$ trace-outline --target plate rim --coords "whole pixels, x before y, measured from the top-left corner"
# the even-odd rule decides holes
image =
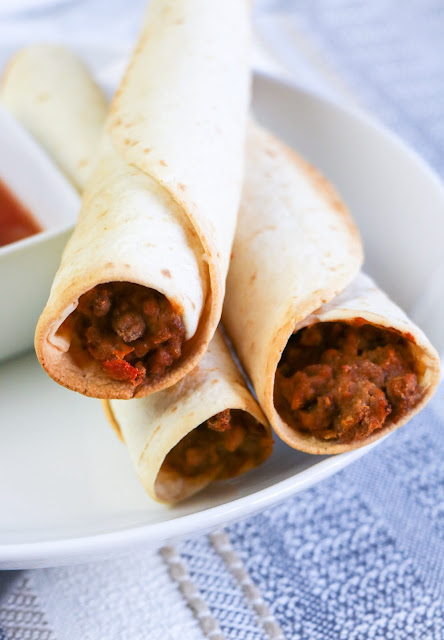
[[[105,559],[115,552],[123,553],[144,545],[156,549],[194,534],[201,535],[259,512],[268,507],[275,505],[331,476],[366,454],[389,436],[385,436],[379,440],[359,449],[329,457],[290,477],[251,494],[212,507],[164,521],[120,529],[104,533],[45,541],[13,544],[0,544],[0,570],[43,568],[75,564],[93,560]],[[205,519],[205,524],[196,526],[195,520]]]
[[[385,138],[388,143],[392,145],[412,162],[418,165],[431,181],[444,199],[444,182],[434,168],[411,146],[399,135],[362,107],[355,103],[347,104],[340,99],[336,100],[332,97],[325,95],[320,92],[297,83],[295,80],[276,76],[265,70],[253,69],[253,81],[258,79],[281,88],[287,88],[305,98],[313,99],[321,105],[326,106],[331,110],[351,118],[360,125],[374,131],[380,136]]]

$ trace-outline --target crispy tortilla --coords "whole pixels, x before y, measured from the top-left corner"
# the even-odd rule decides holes
[[[248,136],[246,177],[229,275],[223,317],[224,325],[253,384],[260,404],[278,435],[293,447],[312,453],[335,453],[355,448],[375,440],[404,423],[429,400],[439,380],[439,358],[424,334],[364,275],[357,277],[362,260],[362,250],[358,234],[343,204],[331,187],[316,171],[272,135],[253,125]],[[332,440],[320,440],[291,426],[277,410],[275,404],[275,385],[277,368],[290,337],[301,328],[318,321],[351,320],[362,317],[369,323],[401,332],[411,342],[422,391],[421,401],[400,420],[387,420],[383,427],[365,439],[345,444]]]
[[[241,410],[249,414],[261,425],[260,452],[248,451],[233,475],[242,473],[262,462],[270,455],[272,448],[271,430],[261,410],[249,391],[243,378],[234,362],[221,333],[217,331],[199,365],[172,387],[147,397],[129,401],[119,400],[103,401],[105,412],[112,425],[128,447],[129,453],[138,475],[146,491],[153,499],[167,503],[173,503],[186,498],[199,491],[219,477],[227,477],[223,468],[208,463],[206,469],[197,475],[187,477],[165,467],[164,462],[169,452],[187,435],[210,418],[225,410]]]
[[[245,0],[232,0],[222,3],[211,0],[186,0],[171,3],[155,0],[149,6],[147,20],[123,81],[112,103],[95,168],[86,190],[78,224],[66,248],[47,303],[36,329],[35,346],[41,364],[53,379],[72,390],[98,398],[127,398],[144,396],[174,384],[196,365],[203,355],[220,319],[225,285],[242,184],[245,129],[249,96],[249,3]],[[187,334],[182,354],[159,378],[147,377],[140,383],[112,378],[93,357],[75,358],[70,349],[73,338],[72,329],[64,321],[75,311],[81,296],[100,284],[110,282],[135,283],[163,294],[181,316]]]

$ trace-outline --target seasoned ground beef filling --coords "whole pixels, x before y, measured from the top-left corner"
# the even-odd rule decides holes
[[[186,436],[168,453],[161,470],[176,472],[183,477],[191,478],[199,475],[209,469],[218,469],[217,479],[232,477],[263,462],[271,452],[272,442],[265,430],[250,414],[241,410],[234,410],[220,412],[200,425]]]
[[[343,322],[319,323],[303,329],[291,337],[284,351],[278,367],[275,388],[275,400],[278,411],[289,424],[303,432],[308,432],[317,438],[347,443],[365,438],[382,427],[387,419],[398,420],[419,401],[421,394],[414,362],[407,340],[395,332],[383,329],[358,321],[354,325]]]
[[[124,282],[114,282],[98,285],[80,297],[78,307],[68,319],[72,332],[71,350],[75,359],[80,360],[87,354],[100,363],[104,371],[115,380],[128,381],[137,386],[147,379],[154,380],[158,378],[180,357],[185,336],[185,328],[181,319],[165,296],[155,291],[136,284]]]

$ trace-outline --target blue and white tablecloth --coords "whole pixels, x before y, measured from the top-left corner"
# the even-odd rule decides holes
[[[0,640],[84,640],[201,639],[400,640],[444,640],[444,389],[442,385],[431,404],[405,428],[399,430],[369,454],[328,480],[265,512],[209,536],[201,536],[159,553],[143,550],[118,559],[73,567],[0,573]],[[338,100],[354,101],[367,108],[416,148],[442,175],[444,171],[444,3],[440,0],[327,0],[263,0],[258,3],[256,21],[257,63]],[[0,45],[14,41],[38,39],[69,40],[83,29],[86,11],[106,12],[110,27],[118,22],[122,42],[133,37],[142,2],[94,0],[88,3],[78,2],[49,18],[42,13],[14,19],[0,16]],[[81,35],[88,40],[87,28]]]

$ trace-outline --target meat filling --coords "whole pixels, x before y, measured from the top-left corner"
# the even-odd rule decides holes
[[[291,337],[284,351],[278,367],[275,386],[275,401],[278,412],[293,427],[323,440],[334,440],[343,444],[361,440],[383,427],[387,420],[396,421],[406,414],[421,399],[421,390],[418,382],[414,359],[407,340],[394,331],[385,330],[358,320],[354,323],[338,322],[318,323],[299,331]]]
[[[200,425],[184,437],[167,455],[162,466],[163,471],[173,471],[182,477],[191,478],[198,476],[208,470],[218,469],[217,479],[229,478],[256,466],[265,460],[271,452],[272,441],[265,428],[248,413],[241,410],[229,409],[217,414]]]
[[[87,355],[99,362],[102,368],[110,378],[131,383],[136,386],[147,380],[157,380],[181,356],[183,343],[185,339],[185,328],[181,318],[166,297],[158,292],[140,285],[126,282],[115,282],[98,285],[80,297],[78,307],[64,323],[68,323],[72,335],[70,351],[77,362],[81,361]]]

